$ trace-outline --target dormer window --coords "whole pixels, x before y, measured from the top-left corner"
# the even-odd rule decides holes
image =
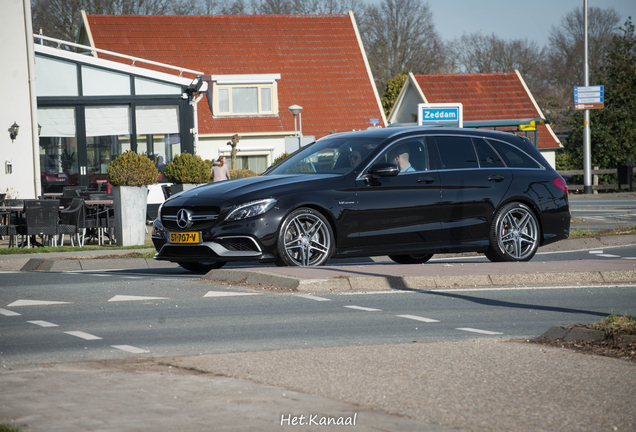
[[[211,95],[208,93],[208,98],[211,102],[211,109],[214,116],[245,116],[278,115],[277,79],[280,79],[280,74],[264,74],[260,75],[210,75],[211,87]]]

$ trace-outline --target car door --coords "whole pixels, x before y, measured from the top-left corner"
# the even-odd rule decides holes
[[[486,141],[478,137],[450,135],[433,137],[440,163],[441,199],[441,241],[451,247],[463,243],[487,243],[492,216],[505,194],[512,181],[512,174],[498,155]]]
[[[436,244],[439,240],[440,221],[438,216],[440,203],[440,180],[438,172],[430,170],[430,159],[424,137],[411,137],[394,143],[381,153],[371,165],[389,161],[389,154],[399,148],[408,149],[410,167],[394,176],[370,178],[368,170],[355,180],[358,199],[358,228],[361,249],[370,252],[377,250],[396,253],[401,251],[418,250],[425,246]]]

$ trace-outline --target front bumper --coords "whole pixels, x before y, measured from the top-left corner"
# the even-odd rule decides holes
[[[268,227],[269,223],[262,223],[258,220],[243,224],[234,224],[230,227],[219,227],[201,233],[202,242],[191,244],[172,244],[166,241],[167,232],[159,220],[155,220],[153,225],[152,240],[157,253],[154,259],[175,262],[243,261],[248,260],[266,262],[273,261],[276,257],[266,247],[256,234],[262,234],[262,230],[254,229],[261,225]]]

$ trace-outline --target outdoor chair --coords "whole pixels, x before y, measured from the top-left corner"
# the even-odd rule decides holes
[[[27,236],[27,247],[30,248],[31,244],[31,238],[35,240],[36,236],[40,236],[44,242],[47,239],[57,245],[57,238],[59,219],[59,200],[49,199],[51,200],[24,200],[24,206],[23,223],[19,225],[18,232],[22,237],[22,243],[24,247],[24,237]]]
[[[76,197],[72,199],[72,201],[69,207],[60,211],[60,220],[58,228],[58,233],[60,236],[60,244],[64,246],[64,236],[69,233],[71,240],[71,245],[74,246],[74,240],[77,236],[77,242],[81,248],[83,245],[80,235],[84,230],[80,226],[80,218],[85,218],[85,206],[83,198]]]
[[[16,244],[15,243],[15,238],[18,234],[17,225],[13,225],[9,224],[9,225],[0,224],[0,237],[4,238],[6,236],[10,237],[9,238],[9,247],[11,247]]]

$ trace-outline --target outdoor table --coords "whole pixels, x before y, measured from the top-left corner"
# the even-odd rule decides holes
[[[99,214],[107,212],[106,208],[113,205],[113,199],[96,199],[94,200],[85,200],[85,204],[92,210],[93,214],[97,217],[98,221],[96,230],[98,231],[102,228],[99,227]],[[95,233],[95,231],[91,230],[92,231],[89,236],[89,242],[94,238],[98,238],[98,243],[101,247],[104,243],[103,238],[104,237],[99,235],[99,232]],[[110,240],[110,235],[108,234]]]

